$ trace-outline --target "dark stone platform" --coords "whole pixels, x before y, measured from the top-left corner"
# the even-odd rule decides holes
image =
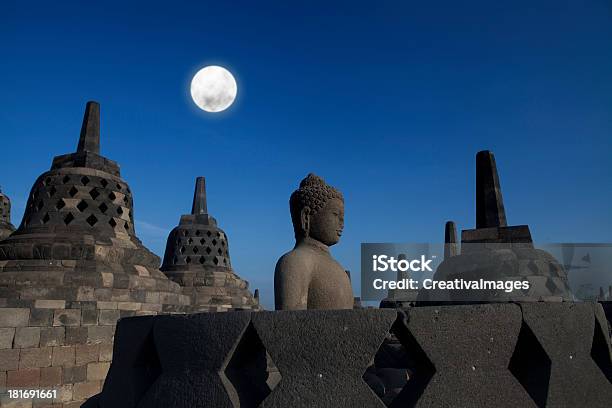
[[[91,398],[83,407],[119,408],[126,407],[322,407],[356,406],[363,407],[492,407],[608,407],[612,398],[612,357],[607,325],[602,307],[596,303],[500,303],[492,304],[409,308],[405,310],[380,309],[329,311],[241,312],[128,318],[119,320],[112,365],[101,393]],[[406,380],[393,400],[383,402],[379,396],[385,392],[383,382],[377,383],[367,373],[372,363],[384,359],[406,369]],[[392,332],[405,352],[395,353],[383,347],[385,339]],[[280,381],[270,381],[271,366],[278,370]]]

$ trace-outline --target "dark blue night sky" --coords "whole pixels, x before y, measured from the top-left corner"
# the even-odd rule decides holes
[[[358,289],[360,242],[442,242],[444,221],[454,219],[460,228],[474,227],[474,157],[477,150],[490,149],[496,153],[509,224],[530,224],[534,239],[541,242],[609,242],[612,238],[612,161],[612,4],[609,0],[587,1],[481,1],[307,2],[175,2],[9,2],[0,3],[0,185],[14,202],[13,222],[18,225],[34,178],[49,168],[52,156],[75,151],[85,101],[93,98],[102,104],[102,154],[122,164],[122,174],[134,192],[137,233],[150,248],[162,256],[167,233],[190,208],[194,178],[202,174],[207,177],[210,211],[229,235],[233,265],[239,274],[261,289],[264,305],[273,305],[272,282],[275,260],[294,245],[288,206],[289,195],[308,172],[315,172],[345,193],[346,227],[342,242],[332,251],[352,273]],[[199,112],[189,97],[189,81],[198,68],[212,64],[225,66],[235,74],[239,86],[237,102],[223,114]]]

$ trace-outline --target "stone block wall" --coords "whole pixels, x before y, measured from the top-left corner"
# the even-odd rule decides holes
[[[37,407],[53,406],[66,408],[79,407],[86,399],[100,391],[111,361],[116,322],[121,318],[164,313],[184,313],[190,301],[188,297],[177,293],[178,285],[167,281],[169,292],[139,289],[127,282],[127,288],[115,287],[124,286],[121,282],[108,279],[98,286],[56,287],[50,288],[13,285],[12,289],[0,288],[0,406]],[[57,389],[57,398],[50,400],[13,400],[5,392],[11,389]],[[0,274],[3,279],[7,279],[10,273]],[[101,277],[102,273],[91,273],[90,277],[97,275]],[[22,274],[16,274],[19,278],[26,279]],[[71,300],[59,300],[54,298],[61,297]]]
[[[582,406],[608,408],[612,399],[612,356],[606,318],[600,305],[589,303],[508,303],[502,304],[420,307],[397,311],[380,309],[325,311],[241,312],[128,318],[119,321],[112,363],[101,393],[88,400],[85,408],[160,407],[190,408],[195,407],[399,407],[575,407]]]
[[[16,302],[10,307],[4,305],[0,310],[0,388],[11,389],[57,389],[57,398],[53,400],[23,401],[18,406],[30,406],[79,407],[83,400],[99,392],[112,358],[112,342],[117,318],[131,306],[124,302],[120,305],[116,302],[68,302],[61,300],[34,300]],[[5,406],[17,402],[5,396],[0,405]]]
[[[135,234],[132,192],[127,183],[121,178],[118,164],[100,155],[99,103],[87,102],[76,152],[54,157],[50,170],[38,177],[31,190],[20,227],[0,242],[0,406],[34,406],[77,407],[87,398],[100,390],[110,363],[116,323],[120,318],[161,313],[185,313],[190,311],[190,298],[182,294],[180,286],[167,278],[159,269],[160,259],[143,245]],[[53,389],[57,391],[56,398],[50,400],[12,399],[5,391],[15,389],[30,390]]]

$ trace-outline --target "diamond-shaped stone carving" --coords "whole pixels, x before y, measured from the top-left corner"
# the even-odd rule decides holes
[[[93,227],[97,222],[98,220],[92,213],[86,220],[86,221],[89,225]]]
[[[226,366],[238,344],[242,335],[249,323],[251,314],[247,312],[237,312],[233,313],[205,313],[181,316],[158,316],[155,323],[154,336],[162,369],[162,373],[140,401],[142,407],[164,407],[187,408],[202,405],[219,408],[231,408],[239,406],[240,398],[225,373]],[[176,389],[176,384],[185,384],[179,396],[167,391]]]
[[[523,324],[508,368],[510,372],[514,375],[539,408],[546,405],[550,377],[551,365],[551,361],[539,342],[527,324]]]
[[[551,361],[549,386],[546,401],[546,407],[565,406],[569,407],[586,406],[593,407],[608,406],[612,398],[612,386],[592,356],[592,344],[596,326],[595,313],[594,307],[600,307],[597,303],[584,302],[580,303],[539,303],[522,303],[523,320],[533,333]],[[582,375],[567,375],[578,372]]]
[[[73,221],[75,217],[71,214],[73,213],[68,213],[64,218],[64,222],[67,226],[68,225]]]
[[[238,396],[240,403],[239,407],[257,407],[270,393],[278,384],[281,380],[281,374],[264,347],[254,327],[250,324],[243,334],[225,370],[225,374],[231,384],[232,390]]]
[[[160,361],[153,337],[153,317],[143,316],[136,319],[123,319],[118,322],[115,337],[115,352],[112,365],[104,385],[104,393],[100,394],[101,406],[115,407],[124,406],[136,406],[143,395],[156,381],[161,374],[161,366]]]
[[[92,198],[93,199],[95,200],[100,194],[98,190],[95,188],[93,188],[89,193]]]
[[[607,333],[608,333],[606,317],[602,309],[596,309],[595,314],[595,327],[591,351],[591,357],[599,367],[610,383],[612,383],[612,360],[611,345]]]
[[[436,371],[434,366],[414,337],[402,324],[402,320],[398,317],[389,333],[377,351],[372,364],[363,375],[363,379],[386,406],[413,406],[418,400]],[[394,405],[393,403],[401,393],[401,397]],[[402,342],[398,339],[397,334],[402,337]]]
[[[81,212],[85,211],[88,207],[87,203],[83,200],[82,200],[76,205],[77,209]]]

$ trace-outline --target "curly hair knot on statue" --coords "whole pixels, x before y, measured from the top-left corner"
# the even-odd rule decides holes
[[[344,201],[342,193],[340,191],[329,185],[320,177],[311,173],[301,181],[298,189],[293,192],[290,198],[290,211],[293,224],[296,231],[300,228],[300,215],[301,211],[305,206],[310,208],[310,215],[314,215],[323,208],[328,201],[335,198]]]

